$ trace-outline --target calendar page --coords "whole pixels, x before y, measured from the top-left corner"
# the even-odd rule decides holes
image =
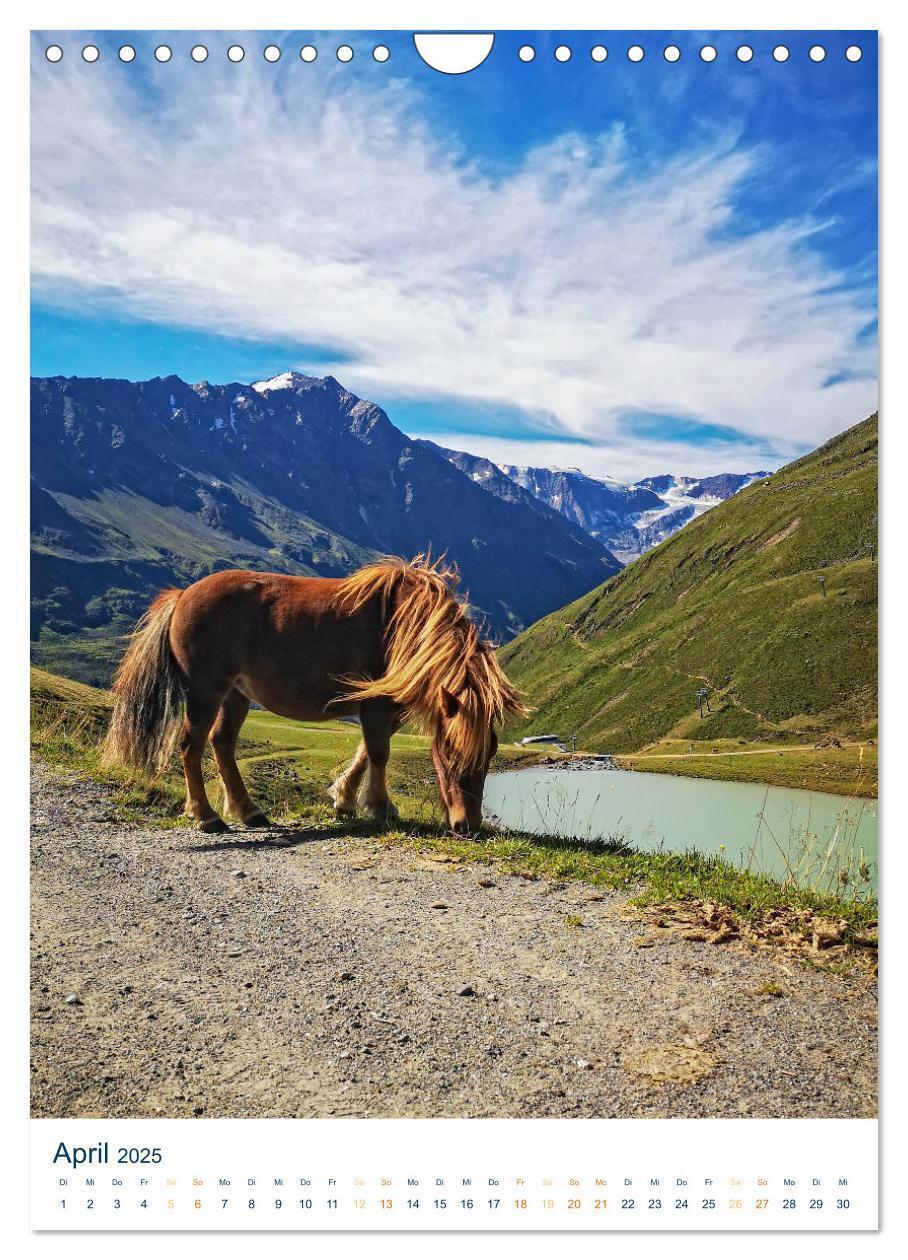
[[[30,31],[31,257],[31,1222],[33,1231],[851,1231],[877,1228],[878,709],[877,704],[877,38],[875,30],[382,30],[377,30],[37,29]]]

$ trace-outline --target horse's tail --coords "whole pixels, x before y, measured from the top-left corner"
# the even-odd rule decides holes
[[[113,687],[115,702],[110,726],[103,745],[102,754],[104,763],[125,765],[152,779],[163,771],[171,754],[183,708],[184,694],[181,678],[170,648],[169,633],[171,619],[182,590],[170,589],[159,593],[138,623],[116,675]]]

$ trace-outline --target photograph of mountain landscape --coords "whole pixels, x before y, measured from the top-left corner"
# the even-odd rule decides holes
[[[33,33],[31,230],[32,1106],[33,1116],[870,1117],[877,1113],[876,978],[878,891],[876,38],[861,32],[502,32],[475,70],[440,75],[404,32],[69,32]]]

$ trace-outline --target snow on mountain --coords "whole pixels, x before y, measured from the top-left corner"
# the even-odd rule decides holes
[[[638,484],[648,488],[657,483],[660,488],[657,492],[663,500],[664,506],[642,512],[633,524],[639,536],[639,547],[630,549],[622,554],[622,549],[616,549],[615,554],[625,563],[664,540],[688,522],[736,493],[750,483],[769,475],[765,470],[746,474],[721,474],[701,479],[668,475],[648,479]]]
[[[272,391],[291,389],[307,378],[294,371],[285,371],[270,379],[252,383],[251,388],[261,394]]]
[[[584,529],[625,565],[673,534],[685,524],[755,480],[768,475],[765,471],[743,474],[725,473],[702,478],[664,474],[627,485],[611,477],[594,478],[577,469],[519,467],[460,452],[437,448],[475,482],[499,497],[512,497],[507,483],[517,486]]]

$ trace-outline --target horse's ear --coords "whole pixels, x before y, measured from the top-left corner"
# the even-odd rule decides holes
[[[442,708],[444,715],[448,720],[452,719],[458,712],[460,707],[460,703],[456,697],[449,691],[442,686],[441,691]]]

